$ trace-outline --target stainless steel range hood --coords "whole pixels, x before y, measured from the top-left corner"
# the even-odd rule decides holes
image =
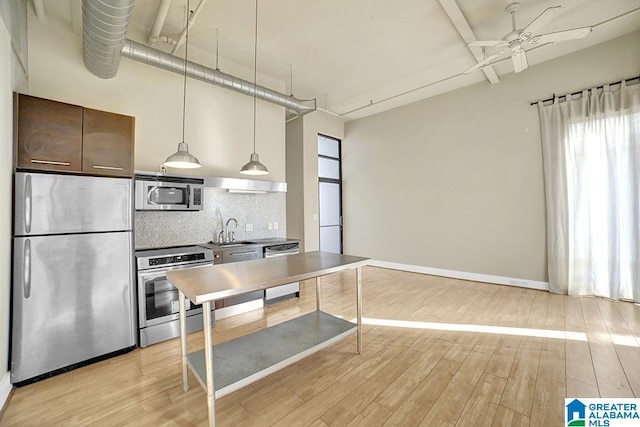
[[[287,184],[283,182],[277,182],[248,179],[229,178],[221,177],[205,177],[205,187],[210,187],[226,189],[230,192],[258,193],[277,192],[287,192]]]
[[[250,179],[246,179],[222,177],[206,177],[191,175],[180,175],[158,172],[142,171],[136,170],[134,174],[160,177],[164,176],[175,177],[203,178],[205,187],[226,189],[230,192],[249,193],[261,193],[284,192],[288,191],[286,182],[278,182]]]

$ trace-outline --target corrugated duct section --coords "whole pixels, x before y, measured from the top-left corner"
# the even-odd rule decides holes
[[[83,26],[83,49],[85,66],[95,75],[105,79],[113,78],[117,74],[121,56],[179,74],[184,75],[184,59],[175,56],[127,39],[126,35],[135,0],[82,0]],[[299,100],[291,96],[260,86],[239,78],[187,60],[187,76],[250,96],[269,102],[285,107],[301,116],[317,109],[315,100]]]
[[[82,5],[83,31],[83,57],[86,67],[95,75],[104,79],[114,78],[117,73],[119,66],[121,52],[126,40],[127,30],[133,10],[134,0],[83,0]]]

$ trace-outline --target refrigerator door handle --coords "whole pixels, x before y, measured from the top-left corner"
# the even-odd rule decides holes
[[[31,232],[32,208],[32,182],[31,175],[26,175],[25,180],[25,188],[24,203],[25,207],[24,212],[25,230],[26,234]]]
[[[23,291],[25,299],[29,299],[31,292],[31,248],[30,239],[26,239],[24,247],[23,260]]]

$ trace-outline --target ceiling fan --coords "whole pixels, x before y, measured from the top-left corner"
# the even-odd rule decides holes
[[[523,29],[516,29],[516,13],[520,7],[520,3],[515,2],[508,5],[505,10],[511,15],[512,23],[512,31],[507,34],[500,40],[473,41],[467,44],[468,47],[492,47],[498,49],[473,66],[462,73],[468,74],[502,59],[510,54],[516,73],[525,70],[528,66],[525,50],[526,46],[536,46],[561,41],[584,38],[592,31],[592,27],[583,27],[545,34],[538,34],[539,30],[553,19],[561,12],[562,6],[549,7]]]

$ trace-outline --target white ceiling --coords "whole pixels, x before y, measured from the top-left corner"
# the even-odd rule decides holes
[[[463,76],[459,74],[477,62],[438,0],[262,0],[258,7],[258,72],[286,82],[289,94],[290,64],[292,69],[293,95],[300,99],[316,98],[319,107],[340,115],[346,120],[358,118],[487,79],[482,71]],[[531,65],[571,53],[640,29],[640,12],[635,12],[609,23],[598,24],[640,8],[639,0],[522,0],[516,27],[523,28],[547,8],[561,4],[563,12],[543,29],[543,33],[585,26],[597,26],[587,38],[539,47],[527,55]],[[225,71],[222,59],[253,69],[255,0],[208,0],[190,32],[189,45],[215,54],[217,28],[221,69]],[[483,40],[499,39],[512,30],[510,17],[504,10],[511,0],[455,0],[476,37]],[[131,25],[139,31],[149,31],[155,17],[158,1],[137,0]],[[186,0],[174,0],[161,33],[173,37],[182,30]],[[512,64],[509,59],[493,66],[498,76],[513,72]],[[158,42],[154,47],[168,52],[172,48],[168,45]],[[44,2],[48,11],[63,1]],[[193,11],[200,0],[190,0],[190,7]]]

